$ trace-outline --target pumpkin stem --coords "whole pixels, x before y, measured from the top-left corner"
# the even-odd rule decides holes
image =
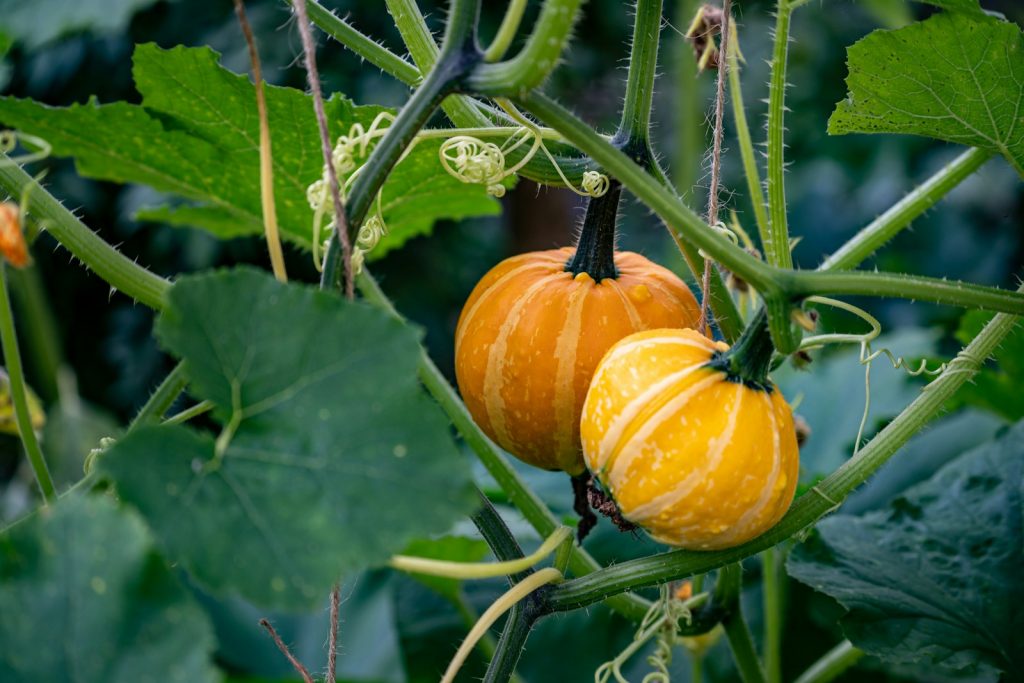
[[[770,392],[772,388],[768,378],[768,374],[775,349],[772,344],[766,310],[762,307],[733,346],[727,351],[717,354],[709,364],[725,371],[731,381],[741,382],[750,387]]]
[[[591,197],[588,202],[585,218],[575,252],[566,265],[565,270],[576,275],[585,272],[596,282],[609,278],[618,278],[618,271],[614,262],[618,209],[621,196],[621,183],[611,179],[608,191],[599,197]]]

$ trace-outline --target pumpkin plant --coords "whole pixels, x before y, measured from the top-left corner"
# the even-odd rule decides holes
[[[868,656],[873,668],[934,678],[947,673],[1008,681],[1024,678],[1024,643],[1020,626],[1022,426],[1018,424],[891,492],[883,506],[857,510],[857,490],[945,411],[969,401],[1013,421],[1024,291],[859,266],[996,155],[1024,178],[1024,32],[972,0],[927,0],[929,18],[870,34],[848,49],[848,93],[827,124],[830,133],[910,133],[970,147],[811,270],[795,267],[792,250],[813,224],[790,233],[785,174],[786,160],[788,64],[793,13],[829,12],[828,1],[774,1],[764,164],[759,163],[741,92],[743,55],[731,0],[686,17],[697,64],[716,72],[708,211],[694,210],[700,189],[673,186],[651,139],[651,114],[665,20],[662,0],[636,0],[620,124],[604,135],[547,93],[583,12],[581,0],[540,0],[533,26],[525,27],[527,0],[509,0],[493,37],[484,36],[481,0],[449,0],[439,44],[414,0],[385,2],[411,58],[397,55],[314,0],[292,0],[310,92],[263,84],[255,32],[235,1],[255,80],[227,71],[210,48],[137,46],[132,63],[139,101],[54,108],[26,99],[0,97],[0,186],[3,190],[0,334],[9,381],[3,391],[40,493],[37,507],[0,531],[0,681],[214,681],[242,670],[273,644],[304,682],[316,679],[275,626],[325,607],[327,681],[364,675],[338,670],[378,637],[342,586],[372,587],[401,573],[451,603],[468,624],[462,644],[433,649],[450,659],[441,681],[469,679],[462,666],[478,657],[485,681],[513,681],[532,630],[566,611],[584,621],[588,652],[558,652],[557,663],[590,654],[603,604],[636,631],[581,676],[622,683],[630,666],[649,682],[679,676],[672,656],[687,650],[700,680],[702,656],[722,637],[732,655],[732,680],[781,682],[786,573],[826,595],[843,631],[797,678],[803,683],[832,680]],[[156,312],[154,338],[178,362],[126,428],[92,444],[82,476],[71,486],[55,483],[51,442],[37,434],[39,412],[22,368],[20,343],[6,285],[37,249],[43,231],[114,289]],[[498,201],[520,178],[573,191],[588,200],[578,244],[485,264],[454,331],[456,390],[372,275],[376,259],[431,231],[436,220],[499,214]],[[796,367],[818,382],[837,357],[861,371],[870,398],[872,361],[909,362],[882,344],[882,324],[861,307],[864,297],[913,300],[966,310],[957,355],[918,366],[928,383],[877,432],[842,388],[831,398],[859,419],[859,432],[836,468],[808,477],[800,468],[795,416],[801,395],[782,395]],[[50,155],[73,157],[82,176],[150,186],[171,202],[139,211],[144,220],[201,227],[222,238],[264,237],[274,275],[252,265],[163,277],[126,256],[85,225],[24,168]],[[322,94],[316,56],[317,29],[413,91],[397,111]],[[660,220],[689,270],[693,286],[650,258],[616,248],[619,203],[628,194]],[[753,228],[719,218],[719,187],[732,145],[743,169]],[[610,528],[584,549],[566,525],[590,525],[588,505],[670,547],[656,549],[640,534],[617,537],[628,559],[604,552]],[[534,490],[531,467],[573,475],[581,519],[561,516]],[[764,636],[755,643],[744,615],[744,573],[760,570]],[[477,618],[462,584],[497,577],[509,585]],[[313,258],[318,284],[289,272],[283,242]],[[241,614],[270,639],[233,639],[228,624]],[[543,541],[524,553],[525,527],[504,522],[512,508]],[[834,424],[818,421],[811,440],[828,440]],[[852,344],[860,355],[820,352]],[[477,476],[469,451],[490,477]],[[463,538],[468,519],[479,537]],[[183,395],[188,407],[168,415]]]

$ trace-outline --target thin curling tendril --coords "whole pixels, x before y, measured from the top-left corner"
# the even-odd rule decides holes
[[[42,160],[50,156],[53,147],[44,139],[15,130],[1,130],[0,135],[0,153],[7,155],[14,151],[20,141],[24,147],[25,143],[37,148],[37,151],[0,160],[0,165],[23,165]]]
[[[678,631],[680,621],[685,619],[689,624],[692,618],[691,610],[703,604],[709,597],[708,593],[701,593],[684,600],[680,600],[674,597],[668,583],[660,587],[659,598],[646,613],[631,643],[613,659],[603,664],[596,670],[594,678],[595,683],[608,683],[613,680],[617,683],[629,683],[622,673],[621,668],[632,657],[653,639],[657,639],[655,650],[646,661],[655,669],[642,679],[642,683],[670,683],[669,669],[672,659],[672,648],[681,640]]]
[[[805,301],[825,305],[840,309],[855,315],[869,324],[871,328],[868,332],[861,334],[823,334],[804,338],[799,350],[806,351],[820,348],[827,344],[848,343],[855,343],[860,345],[859,363],[865,367],[865,403],[854,447],[854,456],[859,452],[870,410],[871,400],[871,363],[883,354],[897,371],[901,369],[911,376],[925,375],[934,376],[946,371],[949,363],[941,363],[938,368],[930,369],[926,360],[922,360],[916,369],[909,366],[907,361],[902,357],[898,357],[886,347],[872,352],[871,343],[881,335],[882,327],[878,320],[862,309],[849,303],[827,297],[811,296]]]

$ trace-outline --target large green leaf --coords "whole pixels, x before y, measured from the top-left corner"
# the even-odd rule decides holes
[[[69,33],[87,30],[103,33],[111,33],[123,30],[136,12],[153,4],[156,0],[78,0],[69,3],[64,0],[0,0],[0,33],[6,34],[15,41],[24,43],[30,50]]]
[[[818,536],[798,548],[788,564],[793,577],[837,599],[849,610],[841,625],[853,644],[888,661],[937,663],[956,670],[1002,670],[1013,681],[1024,675],[1024,601],[1024,452],[1024,423],[1020,423],[1001,438],[964,454],[941,469],[931,480],[910,489],[883,510],[859,517],[836,515],[818,524]]]
[[[829,122],[829,133],[910,133],[988,149],[1001,154],[1024,176],[1024,35],[1017,25],[988,16],[946,12],[894,31],[875,31],[848,49],[848,98],[839,103]]]
[[[49,683],[66,679],[86,683],[135,683],[153,678],[158,671],[160,681],[187,683],[213,682],[219,679],[209,661],[214,644],[209,623],[154,550],[147,529],[133,513],[117,509],[108,498],[71,496],[10,528],[0,539],[0,680],[10,683]]]
[[[262,606],[289,608],[314,607],[343,574],[381,563],[416,537],[442,532],[475,506],[468,464],[456,451],[443,416],[417,385],[418,333],[378,310],[303,286],[281,284],[265,273],[247,269],[182,278],[170,289],[167,308],[157,322],[158,337],[170,351],[186,360],[192,390],[198,397],[212,401],[224,429],[218,439],[183,427],[155,427],[131,433],[100,458],[97,466],[114,480],[121,497],[140,509],[172,558],[179,559],[195,578],[219,595],[236,593]]]
[[[209,48],[178,47],[165,50],[149,43],[136,47],[133,72],[143,105],[120,102],[103,105],[94,102],[63,108],[51,108],[27,99],[0,98],[0,121],[48,140],[58,156],[74,156],[80,174],[114,182],[137,182],[188,200],[192,204],[157,207],[140,212],[140,218],[202,227],[223,238],[262,234],[263,227],[259,188],[258,123],[253,85],[247,77],[231,73],[218,64],[218,54]],[[438,160],[438,140],[418,145],[391,175],[382,192],[382,211],[390,232],[369,256],[378,257],[415,235],[427,233],[436,220],[498,213],[499,206],[480,186],[464,184],[445,174]],[[305,248],[311,244],[313,213],[307,203],[306,188],[320,177],[323,165],[318,132],[310,98],[297,89],[268,86],[266,92],[274,159],[274,190],[283,237]],[[333,138],[346,133],[355,123],[367,127],[384,107],[358,106],[338,95],[325,104]]]

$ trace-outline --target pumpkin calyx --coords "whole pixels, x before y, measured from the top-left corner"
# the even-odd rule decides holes
[[[714,354],[707,365],[725,372],[729,381],[738,382],[753,389],[771,393],[773,387],[768,377],[775,349],[772,345],[766,312],[763,307],[748,326],[733,346],[726,351]]]
[[[591,197],[588,202],[585,218],[575,252],[566,264],[565,270],[575,276],[585,272],[597,283],[607,278],[616,279],[619,274],[615,261],[616,224],[621,193],[621,183],[611,179],[608,191],[599,197]]]

